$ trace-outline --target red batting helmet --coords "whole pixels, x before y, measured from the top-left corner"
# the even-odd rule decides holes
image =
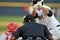
[[[12,32],[12,33],[16,31],[18,27],[18,24],[17,24],[13,22],[9,23],[7,26],[7,30],[8,32]]]

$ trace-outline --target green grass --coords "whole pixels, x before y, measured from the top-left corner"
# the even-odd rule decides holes
[[[1,26],[0,26],[0,32],[8,30],[5,28],[7,27]]]
[[[0,22],[23,22],[23,16],[0,16]],[[0,25],[0,31],[2,31],[6,30],[6,26],[5,28],[3,24],[1,27]],[[59,21],[60,23],[60,19],[58,19]]]
[[[60,38],[56,39],[59,40],[60,40]]]
[[[57,19],[60,23],[60,18],[58,19]]]
[[[23,16],[0,16],[0,22],[23,22]],[[0,25],[0,32],[2,31],[6,31],[6,29],[5,25],[1,25],[3,26]]]
[[[21,16],[11,16],[13,17],[9,16],[3,16],[5,17],[1,16],[0,17],[0,22],[12,22],[10,21],[17,22],[22,22],[23,21],[23,17]]]
[[[23,16],[0,16],[0,22],[9,22],[13,21],[14,22],[22,22],[23,20]],[[59,21],[60,23],[60,18],[58,19]]]

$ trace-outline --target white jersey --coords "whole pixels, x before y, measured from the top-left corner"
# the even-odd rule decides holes
[[[54,14],[51,17],[48,16],[43,12],[43,10],[40,10],[40,11],[39,10],[36,10],[37,13],[39,17],[41,15],[43,16],[43,18],[39,20],[39,18],[34,19],[36,20],[37,23],[43,24],[47,26],[48,30],[50,30],[50,32],[54,35],[54,39],[57,39],[60,38],[60,27],[57,27],[57,25],[59,25],[60,24],[58,20],[54,17]],[[51,8],[45,5],[42,6],[48,9],[51,10]],[[33,8],[31,7],[31,9],[29,11],[31,11],[30,14],[31,14],[32,11],[33,11]],[[50,29],[52,29],[51,31]],[[32,9],[32,10],[31,9]]]
[[[43,12],[43,10],[38,11],[40,10],[36,10],[36,12],[38,15],[38,16],[42,15],[43,17],[44,18],[40,20],[37,18],[35,19],[37,23],[41,23],[45,25],[49,25],[48,24],[47,18],[49,21],[49,17]],[[31,5],[29,9],[29,14],[32,14],[33,9]],[[49,9],[50,9],[50,8],[49,7]]]
[[[54,29],[56,27],[58,26],[56,25],[60,25],[59,21],[53,16],[55,15],[53,15],[48,19],[50,20],[47,26],[48,26],[48,30],[49,28]]]
[[[60,38],[60,27],[57,27],[49,31],[53,34],[53,38],[56,40],[59,38]]]
[[[45,25],[48,25],[49,19],[49,17],[44,13],[42,9],[39,11],[40,10],[36,10],[36,12],[38,15],[39,16],[43,16],[43,18],[39,20],[39,22]],[[37,20],[37,22],[38,22],[38,21]]]
[[[39,21],[37,17],[36,22],[41,23],[47,26],[49,30],[57,27],[58,24],[59,26],[59,24],[58,20],[54,17],[54,14],[50,17],[46,15],[43,11],[44,10],[37,11],[39,10],[36,11],[39,17],[41,15],[44,17],[40,20]],[[42,6],[52,11],[50,7],[44,5]]]
[[[54,16],[54,14],[50,17],[46,15],[42,9],[39,11],[40,10],[36,10],[36,11],[39,17],[41,14],[43,17],[43,18],[39,20],[38,18],[35,19],[37,23],[40,23],[45,25],[49,28],[47,29],[52,29],[56,27],[58,24],[59,26],[59,23]],[[29,14],[32,14],[33,9],[32,6],[29,8]],[[42,6],[52,11],[51,8],[45,5]]]
[[[43,15],[43,18],[44,19],[40,20],[40,24],[41,23],[47,26],[47,27],[53,35],[55,40],[58,40],[56,39],[60,38],[60,27],[58,27],[56,26],[60,24],[58,20],[54,17],[54,13],[51,17],[46,16],[48,15],[42,14],[44,13],[41,9],[40,12],[41,10],[40,14],[39,13],[39,10],[38,13],[39,15],[37,15],[39,16],[40,15]],[[46,7],[51,10],[48,6]],[[46,8],[45,4],[44,7]],[[39,21],[35,20],[38,22],[39,22]],[[50,30],[51,29],[53,30]]]
[[[50,10],[52,10],[49,6],[45,5],[41,6]]]
[[[40,24],[48,25],[49,19],[49,17],[45,14],[43,10],[41,8],[40,12],[39,10],[36,10],[36,14],[37,12],[38,16],[42,16],[41,15],[44,17],[40,20],[37,18],[35,19],[37,23],[42,23]],[[32,14],[33,9],[32,6],[29,8],[29,14]]]

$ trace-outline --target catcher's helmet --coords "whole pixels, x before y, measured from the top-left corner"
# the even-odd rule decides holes
[[[13,22],[12,22],[8,24],[7,27],[7,31],[10,32],[15,32],[17,30],[18,26],[19,25]]]

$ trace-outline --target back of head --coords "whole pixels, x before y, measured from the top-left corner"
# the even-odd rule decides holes
[[[33,16],[29,14],[26,16],[25,15],[24,22],[25,23],[31,22],[35,21]]]
[[[44,2],[43,1],[45,0],[33,0],[33,4],[34,6],[37,2],[42,1],[41,3],[43,6]]]
[[[7,31],[11,33],[13,33],[17,30],[18,26],[19,25],[13,22],[10,22],[7,26]]]

